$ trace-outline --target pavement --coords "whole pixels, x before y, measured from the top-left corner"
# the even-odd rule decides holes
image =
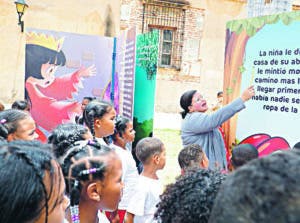
[[[180,114],[178,113],[165,113],[155,112],[154,117],[154,128],[159,129],[169,129],[180,130],[181,126],[182,119]]]

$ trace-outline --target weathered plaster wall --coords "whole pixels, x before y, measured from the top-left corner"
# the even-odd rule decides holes
[[[25,27],[83,34],[116,36],[119,34],[120,18],[120,0],[79,0],[75,1],[67,0],[54,0],[32,1],[27,0],[26,2],[29,6],[23,17]],[[0,96],[0,102],[9,104],[15,100],[23,98],[24,90],[25,46],[25,34],[21,32],[18,24],[18,19],[15,6],[14,1],[0,0],[0,30],[1,34],[0,43],[0,87],[1,91]]]

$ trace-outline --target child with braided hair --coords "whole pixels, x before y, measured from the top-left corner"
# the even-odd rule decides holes
[[[118,204],[123,186],[121,179],[122,173],[122,169],[121,162],[117,154],[111,149],[94,141],[82,141],[69,149],[62,159],[62,167],[67,187],[66,191],[70,198],[71,205],[70,209],[71,215],[70,223],[91,222],[100,222],[98,211],[101,210],[113,211],[117,209]]]
[[[53,130],[51,134],[48,138],[48,144],[52,144],[53,150],[55,157],[57,157],[60,164],[62,162],[59,158],[63,157],[63,156],[69,149],[69,147],[74,146],[74,145],[77,141],[88,140],[92,139],[93,137],[90,132],[88,128],[84,126],[79,124],[69,123],[65,123],[59,125]]]
[[[125,117],[121,116],[116,116],[115,130],[112,136],[113,143],[109,146],[120,156],[122,163],[122,167],[123,171],[122,180],[124,183],[124,188],[121,200],[119,203],[117,213],[111,213],[107,212],[106,214],[108,218],[112,221],[119,217],[119,222],[123,222],[130,199],[133,195],[138,182],[138,173],[137,169],[136,164],[130,151],[126,147],[127,143],[132,143],[135,138],[135,130],[133,129],[133,125],[132,121]],[[114,214],[119,215],[115,217]]]
[[[86,106],[83,115],[84,122],[85,124],[90,130],[95,139],[101,144],[105,145],[109,144],[104,141],[104,138],[113,134],[114,133],[116,112],[112,104],[106,101],[94,100],[93,100]]]
[[[50,152],[50,147],[37,141],[18,141],[8,142],[2,142],[0,146],[0,202],[1,206],[0,213],[0,223],[63,223],[64,219],[65,211],[68,205],[69,201],[64,195],[65,189],[65,184],[60,167]]]
[[[0,138],[2,141],[25,140],[33,140],[37,138],[38,136],[36,132],[36,126],[35,122],[28,112],[20,111],[22,110],[11,109],[7,109],[7,110],[0,112]]]

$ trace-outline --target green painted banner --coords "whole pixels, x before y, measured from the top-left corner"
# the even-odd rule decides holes
[[[154,105],[155,99],[156,82],[157,66],[158,52],[159,34],[158,30],[153,30],[155,31],[149,33],[143,34],[137,36],[136,51],[136,60],[135,79],[134,102],[134,128],[136,132],[135,142],[134,144],[144,137],[152,136],[153,130]]]

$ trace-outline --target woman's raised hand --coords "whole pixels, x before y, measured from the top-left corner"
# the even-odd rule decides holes
[[[245,102],[252,98],[255,94],[254,86],[251,86],[249,87],[245,90],[244,91],[241,96],[242,100]]]

